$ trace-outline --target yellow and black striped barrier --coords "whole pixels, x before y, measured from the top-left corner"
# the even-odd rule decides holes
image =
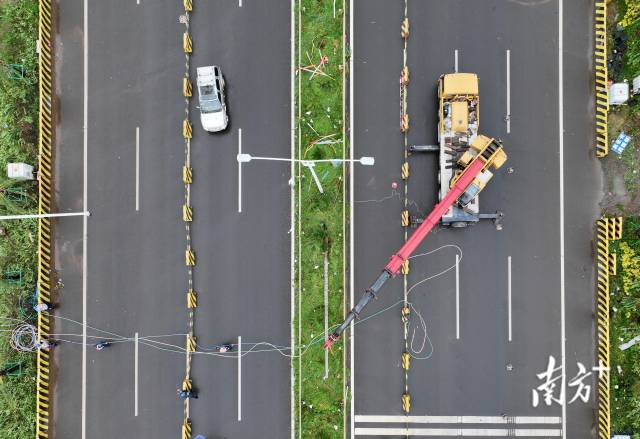
[[[609,331],[610,325],[609,279],[610,275],[615,274],[615,268],[611,264],[615,264],[616,258],[609,250],[609,241],[621,239],[622,232],[622,218],[600,218],[596,224],[596,238],[597,296],[596,300],[597,306],[597,354],[598,364],[603,372],[598,375],[597,397],[598,439],[607,439],[611,438],[610,411],[610,335]]]
[[[39,120],[38,207],[38,214],[44,214],[51,213],[53,178],[52,172],[53,120],[53,39],[52,31],[53,15],[52,0],[39,0],[39,20],[38,33],[40,45],[39,62]],[[36,438],[49,438],[50,399],[50,351],[45,349],[39,349],[37,354],[36,409]],[[52,235],[51,220],[47,218],[38,218],[38,299],[39,303],[51,304],[52,283],[50,276],[52,265]],[[51,329],[51,322],[48,313],[38,313],[37,331],[39,339],[48,339]]]
[[[607,11],[606,0],[595,2],[595,43],[594,48],[595,52],[594,56],[595,66],[596,124],[596,156],[602,158],[608,154],[608,135],[607,131],[608,123],[608,76],[607,53],[607,30],[606,23]]]

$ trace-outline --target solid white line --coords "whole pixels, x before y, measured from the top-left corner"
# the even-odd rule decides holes
[[[291,236],[290,245],[290,334],[291,350],[292,354],[296,352],[295,339],[295,269],[295,241],[296,237],[295,228],[295,163],[292,161],[290,165],[291,184],[290,185],[290,232]],[[292,159],[295,158],[295,77],[295,0],[290,0],[290,31],[291,35],[290,42],[290,107],[290,154]],[[295,439],[295,377],[294,368],[296,359],[293,354],[290,361],[290,425],[291,439]]]
[[[511,342],[512,340],[512,257],[508,255],[508,341]]]
[[[355,415],[355,422],[362,423],[402,423],[411,424],[415,423],[454,424],[505,424],[509,423],[522,424],[561,424],[561,417],[523,416],[515,416],[506,418],[502,416],[415,416],[393,415]]]
[[[507,90],[506,115],[507,133],[510,133],[511,124],[510,123],[511,114],[510,101],[510,50],[506,50],[506,80],[507,82],[506,86]]]
[[[242,162],[238,161],[238,212],[241,213],[242,211]],[[240,127],[238,130],[238,155],[240,155],[242,151],[242,130]]]
[[[87,377],[87,216],[83,216],[83,255],[82,278],[82,338],[83,342],[82,351],[82,374],[81,378],[82,382],[81,397],[81,435],[82,439],[86,439],[86,429]],[[87,206],[87,186],[88,180],[87,176],[88,152],[88,0],[84,0],[83,5],[83,211],[88,211]]]
[[[139,138],[140,140],[139,131],[139,127],[136,127],[136,149],[135,154],[136,172],[135,193],[136,211],[139,211],[139,162],[140,158],[139,149]]]
[[[242,420],[241,402],[242,388],[241,372],[242,372],[241,362],[242,356],[242,347],[241,336],[238,336],[238,342],[237,340],[238,346],[237,354],[238,362],[238,409],[237,407],[238,413],[238,421]]]
[[[455,272],[456,297],[456,339],[460,339],[460,311],[459,288],[459,255],[456,253]]]
[[[134,356],[135,379],[134,388],[134,416],[138,417],[139,397],[139,336],[138,332],[135,333]]]
[[[455,61],[454,62],[454,71],[457,72],[458,72],[458,66],[459,68],[458,59],[458,51],[456,48],[454,52],[454,57]]]
[[[349,282],[350,287],[349,298],[351,307],[355,307],[355,293],[354,289],[355,277],[354,234],[354,157],[355,153],[354,128],[354,107],[355,103],[354,96],[354,62],[355,54],[354,35],[355,31],[354,22],[355,11],[354,6],[354,1],[350,0],[350,13],[349,42],[350,46],[349,71],[350,102],[349,106],[350,118],[349,124],[350,142],[350,157],[349,194],[349,226],[350,230],[349,273],[350,277]],[[351,394],[350,401],[350,437],[354,438],[354,430],[355,398],[356,400],[355,391],[355,332],[353,321],[350,326],[350,342],[349,346],[350,354],[350,390]]]
[[[476,437],[560,437],[563,432],[559,429],[515,429],[511,428],[497,429],[459,429],[453,428],[449,429],[439,428],[356,428],[355,435],[378,436],[428,436],[435,437],[439,436]]]
[[[566,370],[566,338],[565,315],[565,256],[564,241],[565,237],[564,232],[564,151],[563,94],[563,0],[558,0],[558,23],[559,27],[558,44],[558,86],[559,90],[558,95],[559,127],[559,165],[560,207],[560,282],[561,306],[561,352],[562,384],[561,393],[564,397],[562,399],[562,436],[566,438],[567,432]]]
[[[239,0],[239,7],[242,7],[243,6],[242,1],[243,0]]]

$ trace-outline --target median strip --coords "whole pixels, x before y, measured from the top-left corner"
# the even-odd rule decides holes
[[[346,402],[344,357],[345,353],[344,341],[335,344],[326,361],[322,347],[327,335],[325,329],[325,312],[329,329],[344,318],[345,280],[345,221],[347,210],[345,201],[346,153],[344,106],[346,56],[344,51],[345,1],[329,2],[318,2],[314,0],[296,0],[297,65],[296,72],[297,112],[296,131],[298,143],[294,158],[310,162],[297,163],[295,174],[296,194],[296,285],[294,326],[297,359],[294,363],[295,409],[295,433],[298,438],[336,437],[344,435]],[[313,160],[339,159],[334,163],[317,163]],[[325,302],[325,281],[327,293]]]

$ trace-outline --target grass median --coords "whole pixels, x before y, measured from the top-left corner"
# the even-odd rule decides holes
[[[37,133],[38,103],[36,42],[37,38],[38,0],[0,0],[0,171],[3,175],[0,179],[0,214],[12,214],[31,213],[36,210],[37,196],[37,186],[32,182],[17,183],[6,179],[6,164],[12,162],[25,162],[35,166],[37,162]],[[9,331],[20,321],[35,323],[35,317],[32,310],[36,285],[37,261],[37,220],[0,221],[0,323],[3,329],[0,333],[0,376],[0,437],[4,439],[21,439],[35,436],[35,357],[33,353],[19,353],[11,348]]]
[[[302,438],[334,438],[343,436],[345,402],[344,389],[345,379],[344,362],[345,348],[344,339],[335,344],[326,364],[322,346],[325,330],[325,308],[328,313],[329,327],[343,320],[345,283],[344,271],[345,203],[345,170],[343,164],[322,163],[313,167],[323,192],[318,187],[309,168],[301,165],[297,167],[297,280],[297,287],[295,329],[297,353],[302,354],[295,360],[296,436]],[[345,5],[343,0],[298,0],[295,5],[298,30],[297,53],[298,143],[296,156],[300,159],[311,160],[346,158],[344,120],[344,71],[345,65],[343,42]],[[325,280],[328,286],[328,299],[325,301]],[[328,262],[328,271],[325,277],[325,256]]]

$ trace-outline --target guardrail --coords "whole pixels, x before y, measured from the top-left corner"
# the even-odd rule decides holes
[[[597,295],[596,299],[597,307],[597,356],[599,369],[597,399],[598,439],[609,439],[611,435],[610,414],[610,341],[609,330],[610,326],[609,285],[609,276],[616,274],[616,255],[609,252],[609,241],[621,239],[622,230],[622,218],[600,218],[596,224],[596,248],[597,254],[596,269]]]
[[[608,100],[608,75],[607,52],[607,10],[606,1],[596,1],[595,6],[595,42],[594,47],[595,51],[594,55],[595,69],[595,92],[596,100],[595,104],[596,118],[596,156],[602,158],[608,154],[608,111],[609,107]]]
[[[188,333],[186,339],[186,349],[187,355],[185,376],[180,389],[186,391],[194,391],[191,373],[193,354],[197,348],[194,332],[194,326],[195,310],[197,306],[197,294],[194,287],[194,272],[193,268],[196,264],[196,255],[192,246],[191,235],[191,226],[193,219],[193,208],[190,197],[193,180],[193,170],[191,166],[191,141],[193,134],[193,127],[190,121],[190,102],[193,92],[190,80],[190,58],[193,51],[193,43],[190,31],[190,16],[193,9],[193,0],[183,0],[184,14],[181,18],[181,22],[186,26],[182,37],[182,43],[185,60],[185,71],[181,82],[185,108],[185,115],[182,125],[182,134],[184,141],[185,158],[182,175],[182,183],[184,187],[184,203],[182,207],[182,216],[185,226],[186,238],[185,265],[187,269],[188,278],[186,294],[186,306],[188,310]],[[181,429],[181,439],[192,439],[192,423],[190,416],[189,398],[184,400],[184,414]]]
[[[39,148],[38,178],[39,186],[38,214],[51,213],[53,176],[52,177],[53,111],[53,40],[52,31],[53,17],[52,0],[39,0],[39,9]],[[37,353],[37,376],[36,389],[37,393],[36,408],[36,439],[49,438],[50,396],[50,352],[46,349],[39,349]],[[38,218],[38,275],[37,280],[39,293],[38,298],[39,303],[51,304],[51,298],[52,231],[50,218]],[[48,313],[38,313],[38,333],[39,339],[47,339],[50,333],[51,323]]]

